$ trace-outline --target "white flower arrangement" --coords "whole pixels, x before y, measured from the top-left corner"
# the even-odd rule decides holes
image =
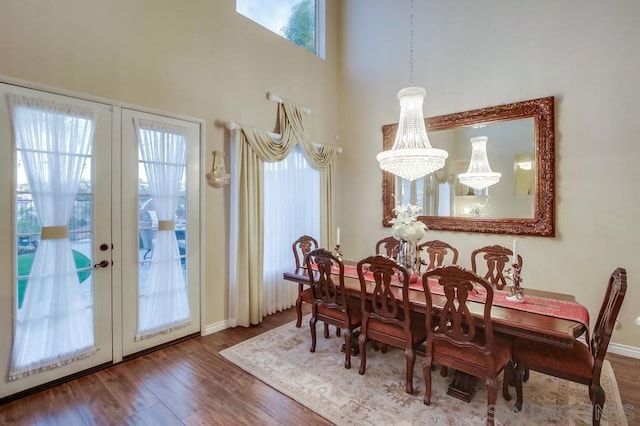
[[[425,224],[418,220],[418,216],[421,211],[421,207],[410,204],[398,205],[394,210],[396,217],[390,220],[392,227],[392,234],[394,238],[412,243],[416,243],[425,236],[427,228]]]

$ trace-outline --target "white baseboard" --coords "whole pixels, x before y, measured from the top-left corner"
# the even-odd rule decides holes
[[[208,335],[213,333],[221,331],[230,327],[229,321],[228,320],[224,320],[211,324],[205,326],[201,333],[202,336]]]
[[[610,343],[608,348],[608,352],[615,354],[629,357],[633,358],[640,359],[640,348],[621,344],[614,343]]]

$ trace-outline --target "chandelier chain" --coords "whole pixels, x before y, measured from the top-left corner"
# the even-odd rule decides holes
[[[414,19],[414,0],[410,0],[410,53],[409,51],[410,57],[410,85],[413,85],[413,72],[414,64],[413,66],[414,46],[413,48],[414,42],[414,23],[413,25]]]

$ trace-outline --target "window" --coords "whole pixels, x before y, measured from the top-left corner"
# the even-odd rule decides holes
[[[236,11],[273,32],[287,39],[320,57],[324,57],[324,0],[236,0]]]
[[[309,235],[319,240],[320,228],[320,172],[312,168],[307,161],[300,146],[298,144],[287,158],[279,162],[264,162],[264,230],[263,291],[263,316],[288,308],[294,304],[298,294],[297,287],[283,280],[283,272],[290,271],[294,264],[291,243],[302,235]]]

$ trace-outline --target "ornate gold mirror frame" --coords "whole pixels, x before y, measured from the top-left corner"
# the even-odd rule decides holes
[[[420,216],[420,220],[424,222],[429,229],[436,230],[543,236],[555,236],[555,145],[554,122],[554,97],[547,97],[538,99],[524,101],[440,116],[425,119],[428,132],[451,129],[459,127],[525,118],[534,118],[536,167],[534,211],[533,218],[487,218]],[[395,205],[395,176],[387,172],[383,172],[382,189],[383,211],[383,226],[390,227],[389,220],[394,217],[393,209]],[[392,148],[397,127],[397,123],[383,126],[383,151]]]

